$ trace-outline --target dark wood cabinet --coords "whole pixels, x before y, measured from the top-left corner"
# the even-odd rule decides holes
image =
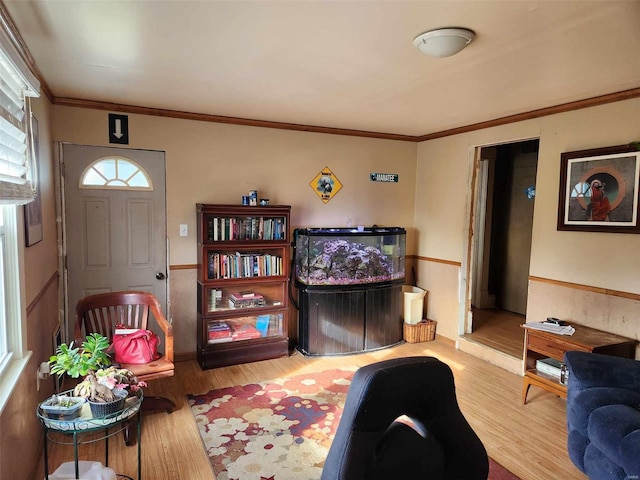
[[[288,355],[288,291],[290,260],[290,247],[289,232],[290,206],[254,206],[197,204],[198,260],[197,304],[197,357],[201,368],[206,369],[279,357]]]
[[[300,290],[299,347],[305,355],[323,355],[357,353],[387,347],[401,342],[403,338],[402,325],[402,284],[389,284],[385,285],[334,288],[326,289],[303,286]]]

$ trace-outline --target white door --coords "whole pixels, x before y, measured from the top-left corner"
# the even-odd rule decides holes
[[[167,312],[167,261],[165,169],[165,152],[63,144],[62,150],[62,183],[64,191],[64,242],[66,250],[67,318],[68,339],[72,339],[75,320],[75,305],[81,297],[98,293],[126,290],[139,290],[151,292],[157,297],[166,316]]]

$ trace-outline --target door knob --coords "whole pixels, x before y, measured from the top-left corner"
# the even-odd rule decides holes
[[[156,273],[156,279],[161,280],[165,279],[165,274],[161,272],[157,272],[159,273]]]

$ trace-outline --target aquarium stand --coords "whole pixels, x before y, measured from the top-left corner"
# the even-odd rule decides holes
[[[366,352],[388,347],[403,342],[403,336],[401,315],[402,303],[402,283],[389,285],[368,285],[364,287],[348,287],[316,288],[307,286],[300,288],[299,337],[298,351],[306,355],[336,355]]]

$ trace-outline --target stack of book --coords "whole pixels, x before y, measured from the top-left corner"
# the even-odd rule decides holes
[[[234,340],[233,335],[232,337],[233,332],[230,326],[226,322],[222,321],[212,321],[208,323],[207,331],[208,329],[208,343],[211,344],[216,343],[229,342]]]
[[[562,363],[556,359],[550,358],[544,358],[536,361],[536,368],[539,372],[559,378],[561,375]]]
[[[242,324],[234,325],[232,335],[234,340],[240,340],[249,339],[260,338],[261,336],[260,332],[252,324]]]
[[[260,294],[252,291],[245,291],[233,293],[229,295],[229,307],[234,308],[256,308],[265,306],[266,304],[264,297]]]

